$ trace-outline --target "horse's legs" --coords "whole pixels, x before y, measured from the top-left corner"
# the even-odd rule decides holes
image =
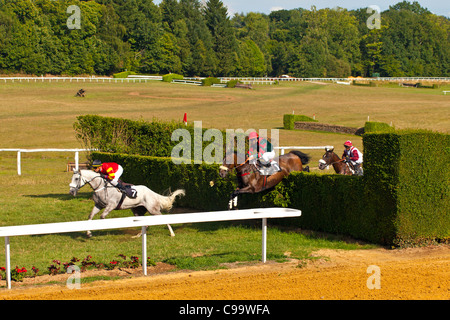
[[[89,215],[88,220],[92,220],[93,218],[101,209],[96,207],[95,205],[94,207]],[[92,237],[92,233],[91,231],[87,231],[87,237]]]
[[[237,208],[237,203],[239,192],[237,188],[231,195],[230,198],[228,206],[229,210],[233,210],[236,206]]]
[[[155,207],[148,208],[146,207],[148,212],[153,215],[161,215],[160,209],[159,206],[153,206]],[[169,224],[167,224],[168,230],[169,228],[170,236],[172,237],[176,236],[175,235],[172,228]]]

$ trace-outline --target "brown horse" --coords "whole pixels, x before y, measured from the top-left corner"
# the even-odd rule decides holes
[[[222,178],[226,177],[230,170],[235,169],[237,174],[238,182],[238,188],[234,190],[230,197],[229,208],[232,209],[237,206],[237,195],[245,193],[257,193],[271,188],[277,185],[282,179],[293,171],[309,171],[309,167],[303,168],[303,166],[309,162],[310,158],[309,156],[299,151],[291,151],[290,153],[280,156],[278,163],[281,169],[282,170],[269,176],[261,174],[257,168],[256,165],[248,163],[248,159],[243,163],[238,163],[237,151],[232,154],[227,154],[220,169],[219,173]]]
[[[334,152],[334,148],[325,148],[326,153],[323,156],[321,160],[319,160],[319,169],[322,170],[326,169],[328,166],[332,165],[334,169],[337,174],[346,175],[362,175],[362,167],[358,173],[355,173],[355,170],[351,166],[351,164],[342,159]]]

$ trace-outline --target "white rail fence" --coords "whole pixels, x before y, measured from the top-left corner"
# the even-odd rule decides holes
[[[367,78],[300,78],[290,77],[286,78],[268,77],[224,77],[219,78],[223,83],[232,80],[237,80],[246,83],[272,84],[276,81],[282,82],[321,81],[333,82],[340,81],[383,81],[406,82],[415,81],[448,82],[450,81],[450,77],[389,77]],[[126,78],[96,77],[0,77],[0,83],[15,82],[78,82],[95,82],[122,83],[126,82],[139,83],[150,81],[162,81],[162,76],[145,76],[133,75]],[[186,76],[185,80],[200,80],[204,78],[187,78]]]
[[[0,149],[0,152],[17,152],[17,174],[20,176],[22,173],[22,153],[26,153],[49,152],[74,152],[75,171],[79,169],[79,153],[82,152],[96,151],[96,149],[56,149],[52,148],[48,149],[30,149],[8,148],[6,149]],[[280,155],[284,155],[286,150],[323,150],[326,148],[333,148],[333,146],[286,146],[284,147],[275,147],[274,149],[280,150]]]
[[[13,83],[16,82],[22,83],[20,82],[46,82],[50,83],[55,82],[73,82],[80,83],[78,82],[86,83],[84,82],[109,83],[125,83],[123,82],[131,83],[147,83],[147,81],[161,81],[163,77],[153,76],[131,76],[127,78],[120,78],[98,77],[0,77],[0,83],[6,83],[9,81]]]
[[[21,164],[21,154],[24,153],[49,152],[74,152],[75,168],[77,171],[79,167],[79,152],[95,151],[95,149],[0,149],[0,152],[17,152],[17,171],[18,175],[22,175]]]
[[[267,255],[267,219],[274,218],[301,217],[301,210],[285,208],[261,208],[259,209],[252,209],[229,211],[203,212],[195,213],[139,217],[107,219],[81,221],[30,225],[0,227],[0,237],[5,237],[6,280],[8,289],[11,289],[11,254],[10,237],[19,236],[68,233],[99,230],[120,229],[126,228],[141,227],[142,231],[142,265],[144,277],[147,275],[147,227],[160,225],[210,222],[258,219],[262,219],[262,262],[265,263]]]

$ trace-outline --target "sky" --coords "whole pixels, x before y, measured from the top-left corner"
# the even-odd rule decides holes
[[[317,9],[329,8],[333,8],[337,6],[351,10],[361,8],[366,8],[372,5],[378,6],[382,11],[387,10],[390,6],[402,1],[403,0],[222,0],[225,6],[227,6],[231,17],[235,13],[240,13],[257,12],[269,14],[272,11],[283,9],[287,9],[288,10],[298,8],[310,9],[312,5],[315,5]],[[435,14],[450,17],[450,1],[446,0],[418,0],[419,4]],[[162,0],[154,0],[154,3],[159,4]]]

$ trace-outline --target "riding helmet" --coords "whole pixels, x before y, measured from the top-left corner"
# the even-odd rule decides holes
[[[102,162],[100,160],[96,159],[95,161],[94,159],[92,166],[93,168],[97,168],[101,166],[102,164]]]

